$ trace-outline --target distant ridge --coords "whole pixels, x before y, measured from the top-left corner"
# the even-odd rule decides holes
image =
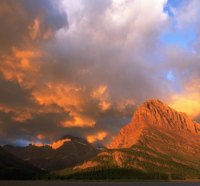
[[[75,137],[70,135],[66,135],[59,140],[54,142],[52,146],[45,145],[43,146],[30,145],[26,147],[18,147],[9,145],[5,145],[4,148],[6,150],[27,162],[41,169],[49,171],[52,171],[74,166],[88,160],[93,157],[98,153],[98,150],[90,144],[85,140],[81,138]]]

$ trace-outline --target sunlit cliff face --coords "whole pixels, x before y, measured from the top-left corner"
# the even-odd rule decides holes
[[[132,1],[120,0],[98,0],[94,1],[84,0],[60,0],[56,1],[50,0],[0,0],[0,18],[1,24],[0,39],[1,43],[0,50],[0,144],[14,143],[25,144],[51,144],[58,139],[67,134],[86,138],[91,143],[100,142],[105,143],[109,142],[113,135],[117,133],[122,126],[130,121],[136,107],[147,99],[154,98],[160,99],[179,111],[188,113],[195,121],[200,119],[200,73],[199,53],[200,48],[199,31],[200,19],[199,15],[200,9],[200,0],[183,0],[176,4],[170,0],[136,0]]]

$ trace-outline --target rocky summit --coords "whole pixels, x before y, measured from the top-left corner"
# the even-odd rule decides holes
[[[139,142],[143,142],[148,143],[145,139],[149,135],[156,130],[161,133],[166,133],[166,135],[171,137],[175,134],[174,138],[180,139],[177,136],[184,138],[191,135],[195,138],[196,137],[200,137],[200,125],[189,117],[184,113],[178,112],[170,107],[164,103],[156,99],[152,99],[145,102],[138,108],[134,114],[131,122],[120,130],[120,132],[117,136],[111,143],[107,148],[128,148],[135,144]]]

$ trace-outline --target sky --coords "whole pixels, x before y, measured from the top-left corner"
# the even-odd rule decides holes
[[[26,145],[31,144],[49,144],[67,134],[85,138],[90,142],[106,144],[116,135],[120,128],[129,122],[135,110],[140,104],[148,99],[157,98],[179,111],[186,113],[200,123],[200,0],[97,0],[93,1],[89,0],[0,0],[0,22],[1,26],[0,33],[0,145],[9,144]]]

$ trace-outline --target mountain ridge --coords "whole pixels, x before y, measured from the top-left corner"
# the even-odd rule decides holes
[[[84,179],[165,179],[200,179],[200,125],[185,114],[178,112],[170,107],[166,104],[156,99],[151,99],[140,105],[133,115],[131,122],[123,127],[113,141],[108,145],[108,149],[98,153],[96,157],[71,169],[66,169],[56,172],[57,176],[62,178],[73,179],[79,178]]]
[[[20,147],[9,145],[5,145],[3,148],[13,154],[27,162],[28,162],[37,167],[38,167],[43,170],[52,171],[65,168],[67,167],[71,167],[88,160],[93,157],[98,153],[98,150],[95,148],[93,146],[83,139],[76,137],[68,135],[67,135],[58,140],[51,144],[53,145],[47,145],[39,146],[30,144],[29,146],[24,147]]]
[[[38,167],[52,172],[48,176],[53,179],[113,179],[196,179],[200,179],[200,125],[185,114],[178,112],[170,107],[166,104],[156,99],[151,99],[141,104],[136,110],[133,115],[131,122],[123,127],[107,148],[100,150],[96,149],[84,139],[67,135],[50,145],[43,146],[39,147],[31,145],[26,148],[20,147],[4,146],[5,149]]]
[[[135,144],[137,143],[137,141],[144,130],[145,128],[150,127],[162,127],[165,129],[173,129],[178,131],[182,130],[190,132],[194,134],[200,135],[200,124],[194,121],[184,113],[182,113],[178,112],[170,107],[166,104],[157,99],[150,99],[140,105],[133,115],[131,122],[123,127],[115,138],[107,147],[110,148],[115,148],[130,147]]]

